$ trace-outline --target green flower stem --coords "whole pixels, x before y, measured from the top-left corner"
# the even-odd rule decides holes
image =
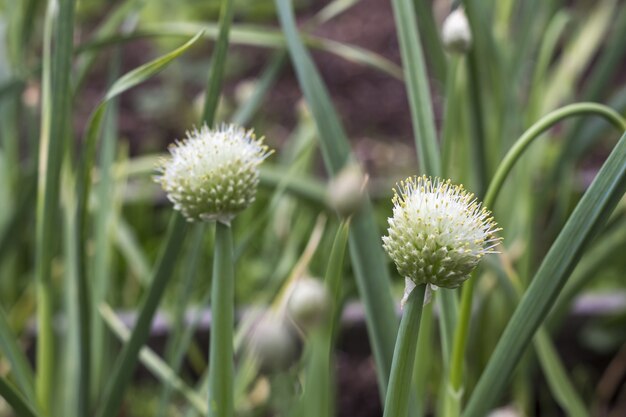
[[[594,114],[605,118],[621,132],[626,131],[626,121],[616,112],[610,108],[601,104],[584,102],[565,106],[546,115],[525,131],[512,147],[499,165],[487,191],[484,201],[484,206],[493,209],[496,198],[506,178],[523,153],[534,140],[555,124],[566,118],[583,114]],[[463,360],[471,313],[474,279],[469,279],[463,287],[459,321],[455,333],[450,372],[450,384],[446,398],[446,408],[451,414],[446,412],[445,416],[455,416],[459,415],[461,396],[463,369]]]
[[[232,417],[234,413],[233,384],[233,337],[234,315],[234,277],[232,232],[230,226],[217,222],[216,227],[211,301],[212,317],[212,329],[210,339],[209,362],[209,417]]]
[[[560,121],[569,117],[585,114],[597,115],[602,117],[615,126],[620,133],[626,130],[626,121],[615,111],[609,107],[601,104],[586,102],[565,106],[546,115],[530,127],[515,143],[508,152],[498,167],[486,193],[484,203],[486,207],[493,207],[493,204],[506,178],[519,158],[532,142],[544,132]]]
[[[405,417],[408,412],[412,375],[416,353],[417,344],[426,286],[424,285],[418,285],[410,294],[406,303],[396,341],[391,369],[390,378],[385,401],[384,417]]]

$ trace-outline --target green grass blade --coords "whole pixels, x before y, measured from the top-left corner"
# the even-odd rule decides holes
[[[160,255],[148,292],[144,297],[141,303],[139,315],[129,341],[124,347],[113,368],[101,403],[102,407],[97,414],[98,417],[114,417],[117,413],[137,362],[137,357],[149,334],[152,320],[168,282],[172,276],[175,263],[179,254],[187,227],[184,219],[179,213],[173,213],[164,246]]]
[[[531,284],[514,313],[501,338],[463,413],[463,417],[476,417],[485,415],[488,410],[495,405],[521,356],[552,306],[590,239],[600,230],[623,195],[626,184],[626,133],[620,140],[613,150],[592,184],[582,198],[541,264]]]
[[[411,112],[413,128],[420,166],[423,173],[435,176],[441,175],[441,164],[436,134],[429,86],[415,14],[413,0],[393,0],[392,3],[404,69]]]
[[[73,25],[75,2],[71,0],[61,0],[57,3],[50,1],[46,21],[44,47],[44,60],[42,76],[42,92],[41,129],[39,152],[39,171],[36,222],[35,270],[38,305],[37,314],[39,329],[37,348],[37,397],[45,415],[50,411],[54,381],[54,336],[52,327],[53,305],[53,291],[51,279],[52,261],[58,229],[58,212],[61,165],[66,140],[71,92],[70,79],[72,60]]]
[[[40,417],[36,410],[32,407],[32,403],[23,397],[4,377],[0,377],[0,395],[11,407],[18,417]]]
[[[353,218],[350,233],[350,252],[359,294],[365,306],[368,331],[376,364],[381,397],[384,398],[390,371],[398,323],[390,290],[390,281],[377,227],[373,215],[373,207],[368,200]],[[300,84],[315,120],[320,136],[321,149],[327,169],[333,175],[337,173],[351,157],[348,141],[326,89],[316,69],[308,52],[304,46],[297,30],[290,0],[276,0],[279,17],[287,42],[292,62]]]
[[[79,417],[89,413],[89,404],[91,373],[91,338],[90,329],[91,311],[89,303],[91,298],[86,286],[86,277],[82,269],[84,258],[80,259],[81,245],[81,239],[77,213],[77,199],[75,187],[75,179],[71,173],[72,167],[69,150],[63,168],[63,180],[62,195],[64,236],[65,282],[65,301],[64,306],[68,324],[67,335],[65,339],[64,358],[66,371],[64,389],[64,414],[70,417]]]

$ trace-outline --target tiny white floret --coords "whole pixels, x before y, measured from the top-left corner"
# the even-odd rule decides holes
[[[169,147],[170,156],[161,160],[157,168],[160,174],[154,177],[162,186],[175,209],[180,211],[188,221],[202,220],[229,223],[235,215],[247,207],[254,201],[259,180],[259,166],[271,153],[261,140],[257,140],[253,132],[234,125],[223,125],[216,129],[209,129],[206,124],[199,129],[188,130],[186,139],[176,142]]]
[[[423,176],[408,179],[400,183],[393,197],[393,217],[389,218],[388,236],[383,237],[383,246],[394,262],[399,272],[403,277],[411,279],[415,284],[430,284],[438,287],[455,288],[468,278],[471,272],[485,254],[494,253],[494,247],[502,240],[494,234],[500,230],[488,210],[460,185],[454,185],[449,181]]]

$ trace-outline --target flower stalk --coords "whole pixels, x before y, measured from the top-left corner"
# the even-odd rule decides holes
[[[232,231],[230,226],[224,223],[216,222],[215,241],[211,299],[212,315],[212,330],[210,339],[209,362],[209,417],[232,417],[234,412],[233,385],[233,337],[234,315],[234,277]]]
[[[392,364],[390,378],[385,401],[384,413],[384,417],[404,417],[408,414],[409,398],[409,394],[412,383],[412,373],[414,366],[416,350],[426,288],[426,285],[422,284],[415,287],[408,296],[405,306],[396,342]]]

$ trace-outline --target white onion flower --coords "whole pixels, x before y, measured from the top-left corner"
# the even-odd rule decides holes
[[[488,210],[460,185],[452,185],[450,180],[444,181],[438,178],[433,179],[423,176],[402,181],[394,192],[393,203],[393,217],[388,219],[389,227],[387,236],[383,237],[383,246],[396,265],[400,274],[417,284],[429,284],[436,287],[455,288],[462,284],[485,254],[494,253],[494,247],[502,240],[494,234],[500,230]]]
[[[223,125],[213,130],[205,126],[187,132],[187,138],[181,141],[177,141],[169,147],[171,155],[161,161],[158,167],[160,174],[154,179],[162,185],[175,209],[180,211],[188,221],[219,221],[228,224],[235,215],[250,205],[255,199],[259,178],[259,166],[271,153],[261,140],[256,139],[253,131],[232,125]]]

